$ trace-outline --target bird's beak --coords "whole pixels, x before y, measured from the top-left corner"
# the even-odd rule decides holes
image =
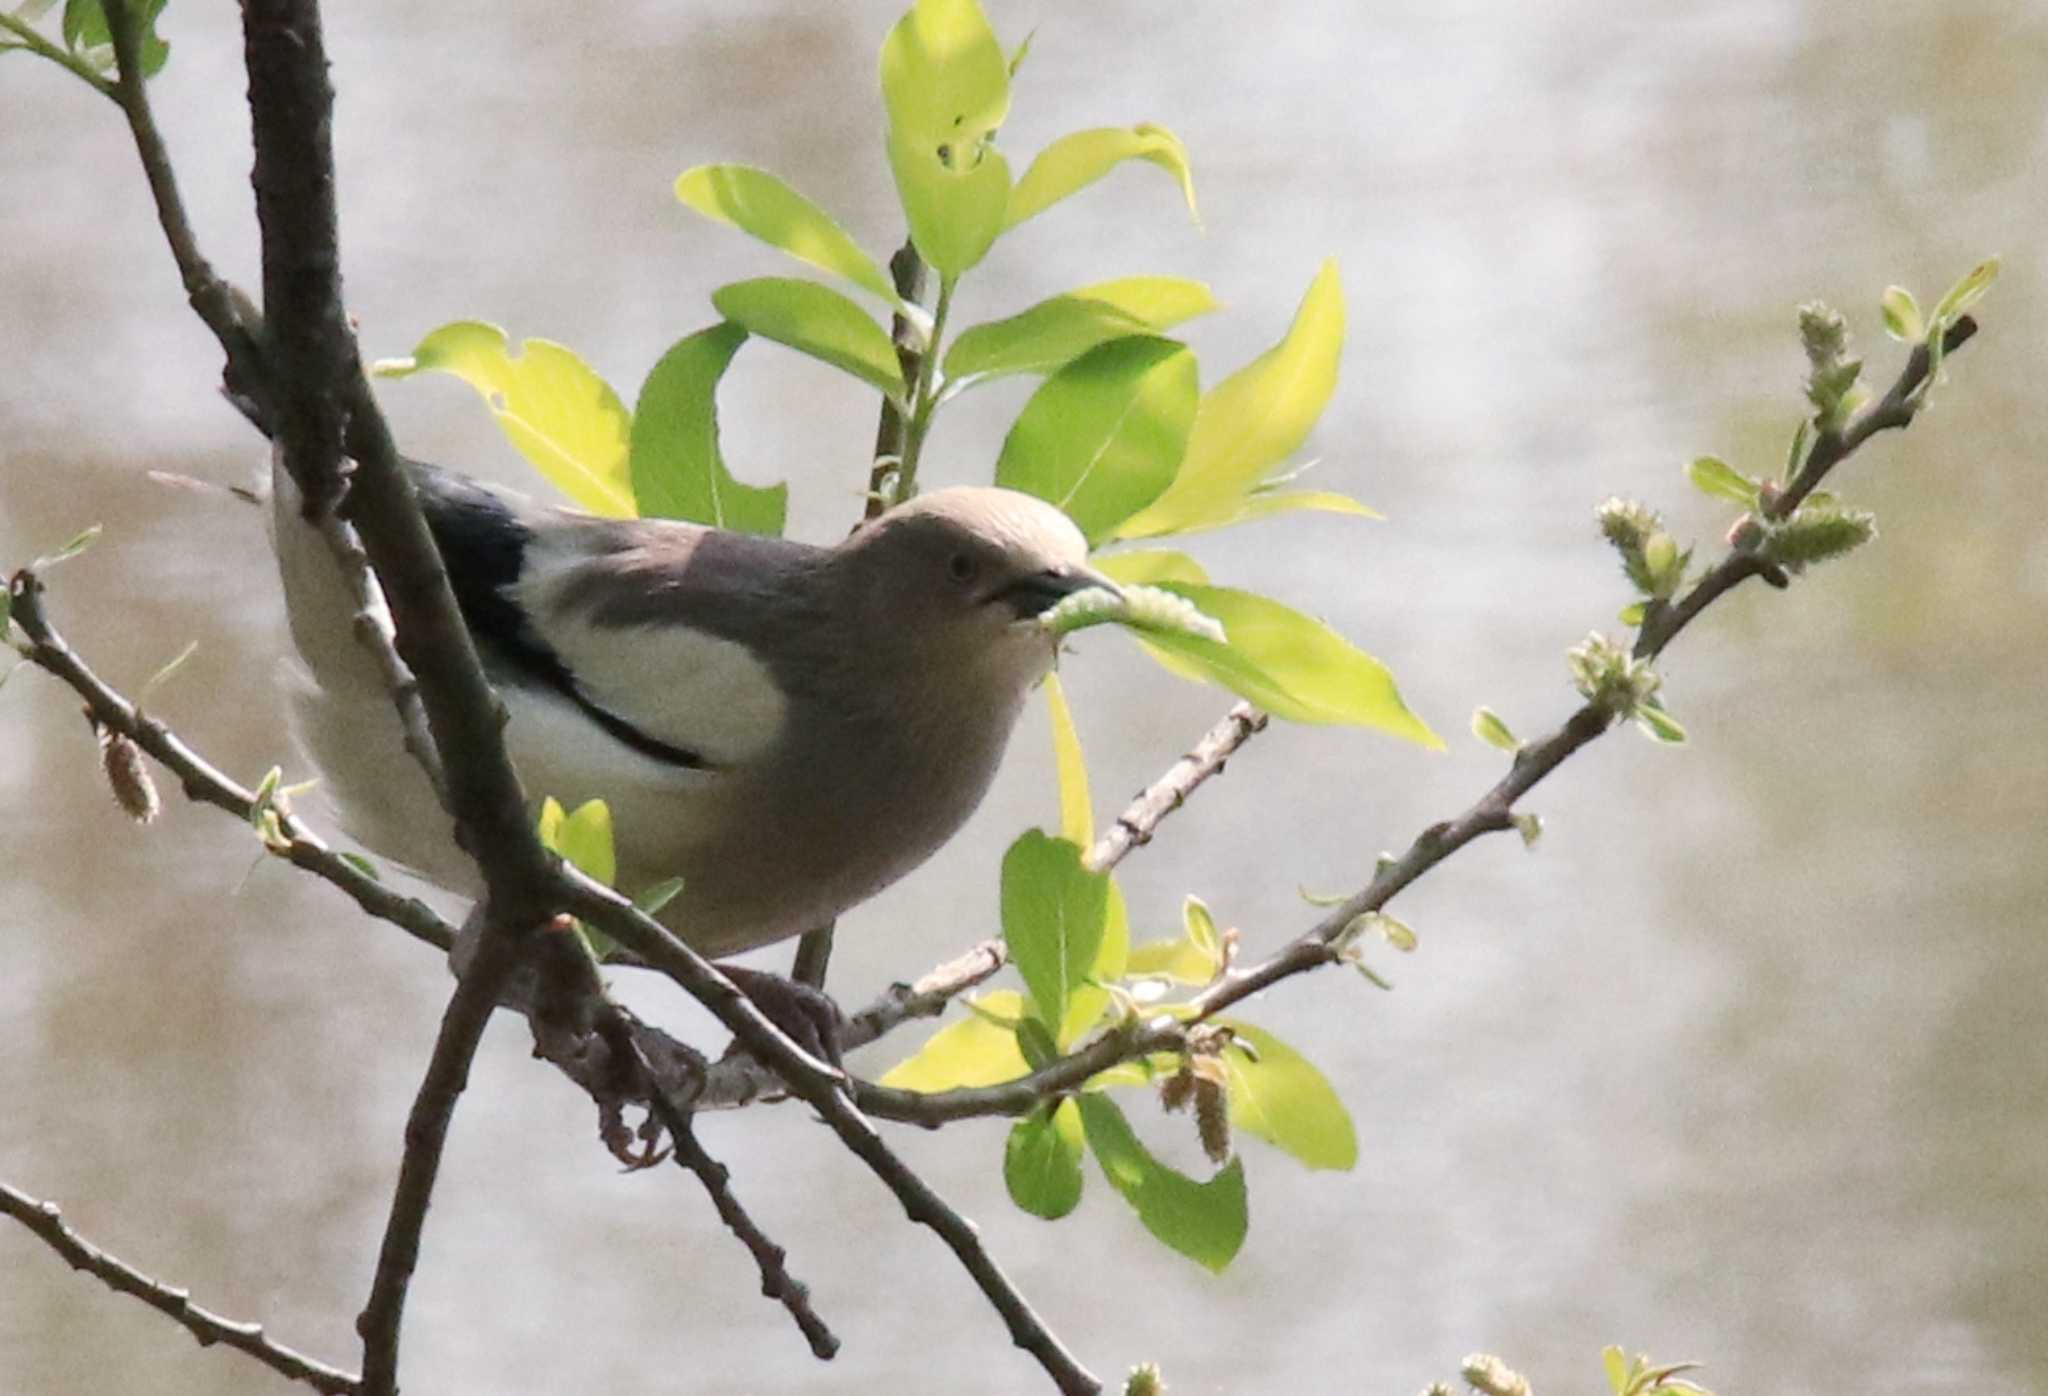
[[[1121,599],[1124,593],[1118,584],[1098,571],[1083,565],[1042,571],[1017,580],[1001,591],[997,598],[1010,605],[1020,619],[1030,619],[1040,615],[1070,595],[1083,590],[1099,588]]]

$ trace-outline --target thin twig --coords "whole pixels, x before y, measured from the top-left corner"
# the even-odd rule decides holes
[[[1087,851],[1082,864],[1088,871],[1099,874],[1113,869],[1130,851],[1149,842],[1161,822],[1184,804],[1191,793],[1210,777],[1221,774],[1229,758],[1253,736],[1267,728],[1269,716],[1248,702],[1240,702],[1233,707],[1154,783],[1139,794]]]
[[[430,1060],[408,1116],[402,1160],[369,1297],[356,1323],[364,1348],[363,1389],[368,1396],[395,1396],[402,1320],[410,1280],[418,1264],[420,1239],[456,1104],[467,1084],[469,1068],[500,992],[517,961],[518,941],[509,935],[487,933],[478,938],[478,948],[448,1002]]]
[[[329,1396],[352,1396],[363,1389],[359,1377],[301,1354],[266,1337],[262,1324],[232,1320],[192,1303],[188,1292],[157,1281],[86,1240],[64,1222],[57,1204],[32,1198],[0,1182],[0,1210],[19,1221],[76,1269],[86,1271],[115,1291],[135,1297],[187,1329],[202,1347],[219,1343],[251,1357],[288,1380],[303,1383]]]
[[[215,768],[160,721],[141,712],[95,674],[48,621],[42,606],[43,583],[25,568],[10,578],[13,617],[30,644],[24,658],[68,685],[81,698],[96,725],[125,735],[177,777],[187,798],[223,810],[249,826],[258,813],[257,795]],[[397,893],[326,844],[275,799],[269,807],[277,817],[277,839],[263,840],[268,851],[338,887],[369,914],[392,923],[415,937],[446,952],[455,944],[455,929],[423,902]]]
[[[763,1295],[778,1301],[793,1318],[817,1359],[828,1360],[835,1356],[841,1343],[810,1304],[808,1287],[788,1272],[786,1249],[773,1241],[742,1207],[730,1185],[730,1171],[709,1155],[695,1135],[691,1111],[680,1106],[663,1090],[634,1031],[636,1023],[623,1009],[608,1003],[598,1017],[596,1028],[617,1063],[627,1063],[633,1086],[640,1090],[672,1141],[676,1163],[699,1178],[721,1220],[752,1254],[760,1275]]]
[[[895,983],[846,1021],[839,1034],[839,1046],[847,1052],[875,1042],[906,1022],[939,1016],[955,998],[992,978],[1008,961],[1003,940],[990,939],[928,973],[913,984]],[[709,1066],[691,1104],[695,1110],[723,1110],[788,1099],[788,1084],[749,1051],[737,1051]]]
[[[1043,1321],[986,1250],[974,1225],[952,1208],[888,1147],[846,1093],[846,1077],[805,1053],[761,1015],[759,1009],[708,961],[617,893],[565,866],[561,873],[571,892],[568,911],[596,926],[691,993],[787,1082],[791,1092],[813,1107],[845,1145],[871,1169],[898,1198],[911,1220],[934,1230],[952,1251],[1003,1319],[1015,1344],[1032,1355],[1063,1393],[1094,1393],[1101,1387]]]
[[[910,423],[909,415],[886,397],[881,407],[863,518],[872,520],[885,511],[894,492],[894,481],[903,466]],[[923,361],[929,346],[908,317],[898,312],[892,319],[892,339],[905,388],[912,391],[921,380]],[[927,289],[927,266],[908,237],[889,262],[894,288],[905,303],[921,306]]]
[[[330,512],[320,518],[319,529],[338,564],[355,606],[355,632],[357,641],[369,651],[393,703],[401,725],[403,745],[425,773],[442,804],[447,802],[447,777],[432,736],[417,680],[398,652],[396,631],[385,596],[355,528]],[[282,447],[273,445],[274,470],[281,469]]]
[[[174,258],[190,305],[214,334],[228,358],[226,380],[232,392],[267,409],[270,396],[270,375],[262,348],[262,316],[245,295],[219,277],[202,254],[176,182],[168,150],[155,121],[141,67],[138,30],[129,0],[103,0],[102,8],[112,36],[117,62],[117,79],[110,92],[124,113],[157,211],[159,223]]]

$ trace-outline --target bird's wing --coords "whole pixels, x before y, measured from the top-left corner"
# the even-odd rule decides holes
[[[707,530],[684,524],[601,520],[566,511],[536,508],[446,471],[415,471],[424,510],[444,557],[465,620],[500,685],[571,706],[608,741],[649,761],[676,768],[720,770],[742,765],[775,742],[787,703],[772,673],[743,640],[745,600],[715,594],[728,569],[691,565]]]

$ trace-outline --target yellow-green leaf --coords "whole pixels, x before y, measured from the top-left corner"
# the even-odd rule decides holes
[[[1197,561],[1184,552],[1166,549],[1141,549],[1103,555],[1092,560],[1093,566],[1111,579],[1127,586],[1156,585],[1167,581],[1203,585],[1209,582],[1206,572]]]
[[[1168,129],[1151,123],[1142,123],[1132,128],[1098,128],[1081,131],[1056,140],[1036,157],[1010,194],[1005,227],[1014,227],[1109,173],[1117,164],[1134,159],[1152,162],[1176,178],[1192,218],[1200,223],[1185,146]]]
[[[484,397],[508,440],[551,482],[581,508],[609,517],[632,517],[636,511],[628,466],[630,419],[616,392],[572,350],[544,339],[526,339],[513,352],[503,329],[480,321],[458,321],[441,326],[424,337],[408,358],[382,361],[374,366],[379,376],[404,377],[422,371],[446,372],[460,378]]]
[[[1071,1100],[1059,1100],[1032,1111],[1012,1127],[1006,1143],[1003,1169],[1006,1186],[1015,1205],[1029,1213],[1051,1221],[1069,1214],[1080,1200],[1083,1184],[1081,1165],[1083,1138],[1079,1113]]]
[[[1147,631],[1140,642],[1169,669],[1188,677],[1217,682],[1283,719],[1309,723],[1334,723],[1372,727],[1432,748],[1442,748],[1441,740],[1407,708],[1388,669],[1322,623],[1263,595],[1227,588],[1166,581],[1160,588],[1185,598],[1224,626],[1229,640],[1223,645],[1191,635]]]
[[[1334,389],[1345,329],[1345,308],[1335,262],[1326,262],[1312,283],[1284,339],[1203,397],[1178,475],[1165,493],[1119,527],[1118,537],[1149,537],[1233,520],[1271,470],[1300,447],[1327,404]]]
[[[1097,346],[1117,338],[1159,331],[1215,308],[1213,299],[1201,283],[1162,277],[1134,277],[1095,285],[1045,300],[1010,318],[976,325],[962,332],[945,355],[944,366],[948,379],[985,382],[1011,374],[1049,374]]]
[[[999,1084],[1027,1075],[1029,1069],[1017,1042],[1015,1029],[1004,1024],[1019,1021],[1027,1011],[1022,995],[1013,990],[999,990],[968,1000],[970,1015],[937,1031],[919,1051],[884,1074],[879,1083],[886,1087],[927,1092]]]
[[[1102,1093],[1086,1093],[1074,1099],[1083,1121],[1085,1139],[1109,1181],[1137,1212],[1141,1222],[1157,1239],[1215,1272],[1222,1272],[1240,1249],[1248,1228],[1248,1210],[1241,1160],[1234,1158],[1206,1183],[1197,1181],[1159,1162],[1138,1140],[1119,1107]]]
[[[1218,304],[1206,283],[1184,278],[1152,275],[1137,275],[1100,282],[1079,288],[1069,294],[1077,298],[1102,302],[1138,318],[1156,329],[1164,329],[1217,310]]]
[[[1081,356],[1047,379],[1026,405],[1007,435],[996,469],[996,483],[1043,497],[1065,511],[1091,540],[1099,540],[1166,489],[1183,456],[1198,397],[1195,357],[1176,341],[1150,337],[1114,339]]]
[[[738,325],[720,324],[680,340],[659,360],[642,387],[632,427],[630,467],[633,490],[644,515],[681,519],[770,536],[781,533],[786,511],[786,484],[763,488],[743,484],[730,474],[720,449],[716,404],[716,386],[748,333]]]
[[[1279,514],[1300,511],[1324,512],[1373,519],[1384,518],[1379,512],[1342,493],[1331,491],[1255,490],[1242,498],[1235,512],[1215,525],[1223,526],[1261,519]],[[1197,531],[1197,526],[1179,530],[1183,532]]]
[[[1998,275],[2001,265],[2000,259],[1994,256],[1981,262],[1949,289],[1937,305],[1931,317],[1934,323],[1945,328],[1970,309],[1982,298]]]
[[[732,225],[806,263],[849,280],[895,307],[902,303],[889,277],[835,220],[770,172],[736,163],[696,166],[679,176],[674,189],[679,200],[704,215]]]
[[[1158,977],[1193,986],[1205,986],[1215,979],[1217,964],[1214,952],[1206,952],[1185,937],[1144,942],[1132,947],[1127,962],[1127,974],[1134,976]]]
[[[1094,840],[1091,803],[1086,766],[1068,702],[1057,674],[1049,674],[1044,682],[1052,733],[1057,775],[1061,837],[1081,848],[1087,848]]]
[[[881,50],[880,77],[889,124],[887,150],[913,240],[921,255],[946,278],[954,278],[980,261],[1001,231],[1010,188],[1008,165],[992,141],[1010,106],[1008,66],[1000,46],[976,0],[919,0],[888,35]]]
[[[754,334],[777,341],[859,377],[900,403],[906,392],[896,351],[890,337],[870,316],[842,294],[816,283],[792,278],[766,277],[725,285],[712,295],[714,307],[727,319]]]
[[[541,842],[594,880],[609,886],[615,881],[616,867],[612,820],[608,806],[602,799],[594,799],[565,814],[562,806],[551,796],[543,804],[538,833]]]
[[[1215,1019],[1254,1048],[1252,1056],[1233,1048],[1222,1053],[1233,1125],[1269,1142],[1313,1169],[1349,1170],[1355,1166],[1359,1150],[1352,1118],[1327,1078],[1299,1053],[1264,1030],[1236,1019]]]

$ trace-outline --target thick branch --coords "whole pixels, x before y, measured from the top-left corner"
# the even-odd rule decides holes
[[[302,1383],[330,1396],[352,1396],[363,1389],[359,1377],[308,1357],[265,1336],[262,1324],[237,1322],[191,1303],[188,1292],[158,1282],[84,1239],[64,1222],[56,1204],[36,1200],[0,1183],[0,1211],[12,1216],[64,1258],[73,1268],[86,1271],[117,1292],[137,1298],[187,1329],[203,1347],[219,1343],[248,1355],[289,1380]]]

